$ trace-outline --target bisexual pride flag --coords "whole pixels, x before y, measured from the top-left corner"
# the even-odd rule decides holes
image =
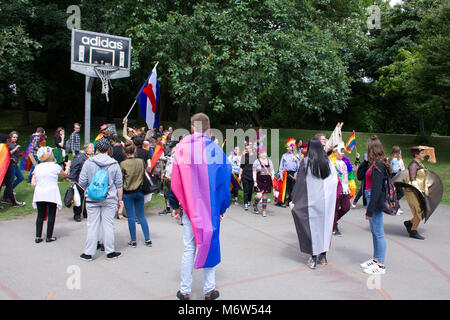
[[[160,98],[160,90],[157,75],[156,64],[152,71],[147,80],[143,86],[140,90],[138,94],[138,100],[140,107],[141,114],[145,120],[149,129],[155,128],[159,126],[160,119],[159,118],[159,109],[158,109]]]
[[[204,134],[195,133],[185,137],[178,143],[174,156],[171,184],[172,190],[192,225],[196,243],[198,250],[194,267],[197,269],[214,267],[221,262],[219,237],[220,225],[220,215],[224,214],[230,203],[230,193],[231,165],[221,147]]]

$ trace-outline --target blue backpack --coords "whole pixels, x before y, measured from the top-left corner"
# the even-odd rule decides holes
[[[103,169],[99,169],[101,170],[96,171],[92,180],[87,189],[87,194],[91,199],[100,200],[104,200],[106,197],[108,192],[109,176],[107,171]]]

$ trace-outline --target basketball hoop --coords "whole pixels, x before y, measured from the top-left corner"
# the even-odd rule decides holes
[[[94,66],[94,69],[97,75],[100,79],[102,82],[102,94],[105,94],[107,102],[109,102],[109,95],[108,97],[110,87],[113,88],[110,80],[111,74],[119,70],[119,67],[108,65],[97,65],[99,66]]]

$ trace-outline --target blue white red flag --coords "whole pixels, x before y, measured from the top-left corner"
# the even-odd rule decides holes
[[[160,118],[159,112],[160,90],[157,75],[156,64],[146,82],[141,89],[138,95],[139,96],[138,101],[140,106],[141,114],[145,120],[147,124],[148,128],[155,128],[159,126]]]

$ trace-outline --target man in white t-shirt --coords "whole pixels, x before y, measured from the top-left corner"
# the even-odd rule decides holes
[[[348,172],[346,163],[342,160],[344,156],[345,152],[345,147],[343,143],[339,143],[333,150],[333,152],[336,158],[335,163],[339,178],[335,212],[335,218],[333,228],[333,234],[337,236],[343,236],[338,228],[338,222],[350,209],[350,192],[349,185]]]

